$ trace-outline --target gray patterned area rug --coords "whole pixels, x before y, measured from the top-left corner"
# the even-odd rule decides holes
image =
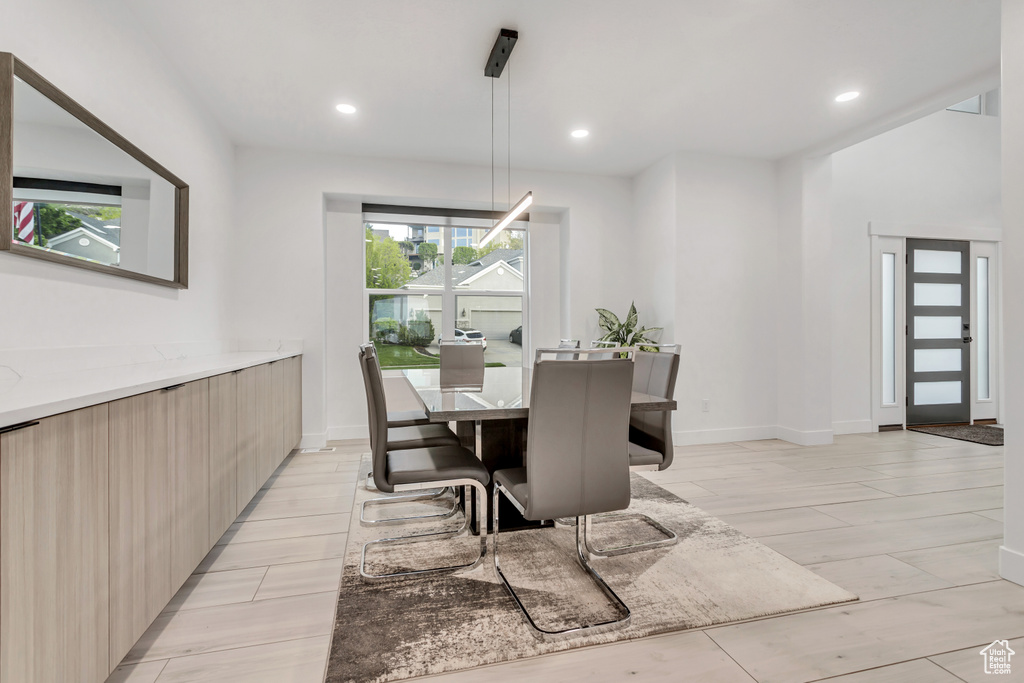
[[[936,435],[948,438],[993,446],[1004,446],[1003,428],[989,425],[955,425],[953,426],[922,426],[908,427],[907,430]]]
[[[330,683],[391,681],[513,660],[563,650],[736,621],[852,601],[858,598],[647,480],[633,474],[631,512],[646,513],[680,535],[680,542],[670,547],[593,560],[592,564],[633,612],[628,628],[559,642],[541,642],[532,636],[516,606],[495,575],[490,551],[485,563],[470,572],[374,583],[362,583],[359,573],[360,552],[368,539],[459,527],[461,513],[440,523],[367,528],[360,525],[358,510],[363,500],[381,495],[358,486],[349,534],[326,681]],[[618,613],[575,561],[575,528],[559,527],[502,533],[498,552],[505,573],[540,626],[551,629],[617,618]],[[412,544],[368,551],[368,567],[376,572],[471,562],[480,545],[477,537]],[[597,523],[591,540],[598,548],[639,541],[659,533],[639,520]],[[443,506],[445,501],[386,506],[381,515],[409,514]],[[367,455],[361,465],[360,483],[370,467]]]

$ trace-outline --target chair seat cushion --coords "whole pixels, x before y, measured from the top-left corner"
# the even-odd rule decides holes
[[[631,441],[628,445],[629,465],[632,466],[660,465],[664,462],[664,458],[663,454],[636,444]]]
[[[387,450],[415,449],[435,446],[456,445],[460,444],[459,438],[444,424],[437,423],[431,424],[392,428],[388,427]]]
[[[527,467],[519,467],[499,470],[494,472],[494,479],[495,483],[500,483],[516,500],[524,509],[527,507],[528,500],[527,471]]]
[[[427,416],[425,412],[421,410],[412,410],[410,411],[396,411],[387,413],[388,424],[389,428],[396,428],[413,426],[430,424]]]
[[[489,474],[482,462],[469,450],[460,446],[441,446],[425,448],[391,451],[387,452],[387,480],[392,485],[423,483],[464,479],[474,479],[485,485],[489,482]]]

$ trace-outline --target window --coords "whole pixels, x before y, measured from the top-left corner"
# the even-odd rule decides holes
[[[525,221],[514,224],[517,229],[505,229],[486,245],[479,246],[489,229],[492,220],[447,219],[443,221],[461,225],[422,225],[386,222],[377,214],[365,217],[365,284],[369,317],[368,337],[377,344],[382,368],[439,367],[439,340],[444,339],[474,339],[485,346],[485,362],[491,365],[522,367],[527,269],[527,233]]]
[[[989,317],[990,313],[989,296],[989,259],[985,257],[978,257],[976,270],[977,282],[977,357],[977,383],[979,400],[991,400],[990,377],[990,330]]]
[[[896,254],[882,252],[882,319],[881,323],[882,345],[882,405],[896,405],[896,324],[895,317],[896,311],[895,272]]]

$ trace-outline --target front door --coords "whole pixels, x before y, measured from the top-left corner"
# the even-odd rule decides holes
[[[906,331],[907,402],[906,421],[910,425],[970,423],[970,417],[970,316],[969,242],[907,239],[906,289],[908,325]]]

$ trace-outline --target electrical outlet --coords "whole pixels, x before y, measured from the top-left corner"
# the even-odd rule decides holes
[[[702,412],[710,412],[710,400],[708,399],[702,399],[701,404],[701,408]]]

